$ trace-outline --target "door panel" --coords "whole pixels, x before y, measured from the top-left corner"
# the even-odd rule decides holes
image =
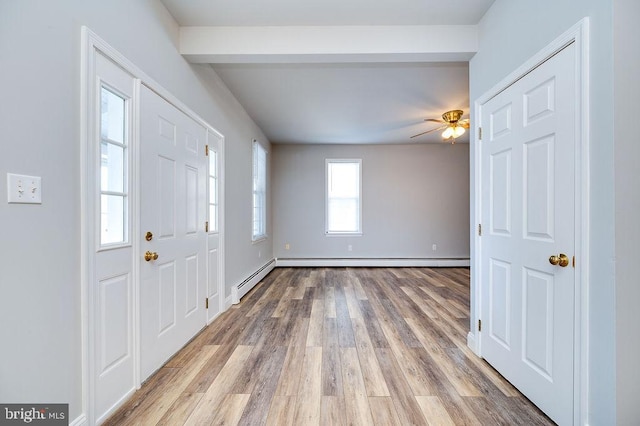
[[[481,106],[481,128],[490,130],[480,145],[482,218],[490,223],[480,239],[481,311],[483,330],[480,335],[482,356],[555,421],[561,424],[571,424],[573,419],[574,308],[575,274],[572,266],[551,265],[549,258],[553,255],[566,254],[569,260],[573,254],[575,242],[574,215],[575,85],[574,46],[570,45]]]
[[[529,366],[548,378],[552,378],[553,328],[553,296],[554,278],[552,274],[525,268],[523,276],[523,291],[524,297],[523,310],[523,359]]]
[[[146,379],[206,325],[206,314],[205,301],[207,290],[207,244],[205,228],[207,193],[207,163],[205,152],[207,130],[202,126],[145,86],[141,86],[140,113],[141,146],[140,175],[141,183],[140,206],[140,231],[144,236],[148,230],[153,236],[150,241],[142,240],[140,258],[140,334],[141,380]],[[147,261],[143,256],[147,251],[158,256]]]
[[[554,203],[555,161],[555,141],[553,136],[547,136],[524,144],[524,192],[523,196],[524,204],[524,237],[530,239],[545,240],[549,242],[553,242],[554,226],[554,217],[555,207]]]
[[[100,281],[98,285],[100,302],[99,307],[97,327],[99,331],[98,352],[100,356],[100,366],[99,375],[105,375],[110,369],[117,368],[120,363],[125,362],[132,356],[131,351],[131,316],[129,311],[131,288],[131,278],[129,274],[122,275]]]
[[[508,236],[511,230],[511,207],[512,203],[511,196],[511,150],[506,150],[491,156],[490,163],[491,190],[490,197],[490,203],[491,207],[490,216],[491,229],[494,234],[500,234]]]
[[[491,320],[489,324],[491,337],[508,349],[511,344],[511,300],[510,296],[511,292],[511,267],[509,263],[503,262],[495,259],[491,259],[490,264],[490,274],[489,289],[491,296],[489,300],[490,304]]]

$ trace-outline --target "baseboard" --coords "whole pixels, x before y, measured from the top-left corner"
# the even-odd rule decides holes
[[[86,414],[83,413],[74,420],[68,424],[70,425],[68,426],[83,426],[87,424],[87,419]]]
[[[470,263],[469,258],[276,258],[276,267],[469,267]]]
[[[475,354],[479,356],[476,339],[476,337],[474,333],[470,331],[467,335],[467,345]]]
[[[272,259],[260,268],[246,279],[237,285],[232,287],[231,300],[233,304],[238,304],[241,298],[245,295],[258,283],[269,273],[276,267],[276,260]]]
[[[224,306],[224,309],[225,311],[233,305],[233,295],[231,295],[225,298]],[[233,290],[232,288],[232,292],[233,294]]]

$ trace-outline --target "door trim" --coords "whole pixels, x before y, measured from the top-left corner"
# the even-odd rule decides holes
[[[472,245],[471,250],[471,329],[467,339],[468,345],[478,356],[482,354],[481,336],[477,326],[481,311],[481,243],[482,237],[478,235],[478,224],[482,224],[481,207],[481,148],[476,144],[480,125],[483,105],[571,43],[575,43],[576,108],[575,183],[575,249],[576,257],[575,280],[574,352],[574,424],[588,424],[589,378],[589,319],[588,315],[589,297],[589,195],[590,191],[589,154],[589,18],[584,18],[557,38],[477,99],[474,103],[473,138],[470,148],[471,152],[471,185],[472,191],[471,207],[472,211],[470,224]]]
[[[80,418],[85,417],[87,424],[96,424],[96,416],[103,413],[95,413],[95,375],[93,341],[95,324],[90,313],[95,311],[94,307],[95,295],[91,285],[92,279],[95,275],[95,228],[94,213],[96,209],[96,200],[89,183],[90,177],[98,173],[92,154],[91,144],[95,142],[94,137],[97,121],[93,108],[96,97],[95,81],[96,77],[95,62],[96,55],[100,54],[112,61],[131,75],[136,81],[132,103],[133,110],[131,152],[131,195],[133,231],[131,242],[133,253],[132,259],[133,301],[134,380],[136,388],[140,389],[139,306],[139,263],[136,256],[141,246],[140,224],[139,185],[139,98],[142,83],[210,132],[220,136],[221,152],[221,185],[224,185],[224,151],[225,139],[223,135],[211,126],[175,97],[86,26],[81,26],[80,116],[80,155],[81,263],[80,267],[81,279],[81,307],[82,411]],[[219,270],[219,292],[224,295],[224,221],[221,217],[219,246],[221,263]],[[123,396],[102,418],[114,412],[136,389]],[[224,192],[221,192],[221,205],[224,210]]]

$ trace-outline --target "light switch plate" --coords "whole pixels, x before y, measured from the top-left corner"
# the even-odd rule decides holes
[[[41,185],[41,177],[22,175],[7,173],[7,185],[8,203],[38,204],[42,204]]]

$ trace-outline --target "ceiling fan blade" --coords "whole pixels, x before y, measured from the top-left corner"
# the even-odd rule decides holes
[[[420,136],[446,128],[446,126],[442,126],[437,128],[436,128],[417,134],[410,137],[410,138],[414,138]]]
[[[427,118],[429,119],[424,119],[424,121],[428,122],[445,123],[443,120],[435,119]]]

